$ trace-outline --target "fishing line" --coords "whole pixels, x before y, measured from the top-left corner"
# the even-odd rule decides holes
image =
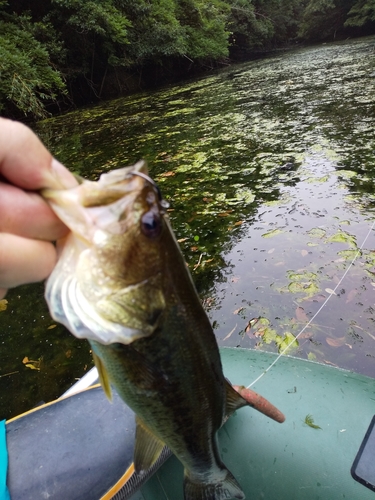
[[[261,379],[279,360],[289,348],[311,324],[321,311],[326,305],[332,296],[332,295],[336,295],[336,291],[348,273],[354,263],[360,254],[363,248],[375,225],[375,219],[367,234],[352,260],[334,289],[331,292],[317,311],[308,322],[300,331],[296,337],[283,349],[275,359],[268,367],[265,371],[260,374],[252,383],[247,386],[247,389],[251,387]]]

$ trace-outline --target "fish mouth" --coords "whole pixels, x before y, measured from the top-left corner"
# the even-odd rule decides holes
[[[146,181],[152,185],[159,195],[160,191],[146,173],[147,167],[145,161],[139,161],[134,166],[121,168],[101,175],[97,182],[81,179],[79,184],[73,188],[57,190],[53,189],[41,189],[41,194],[56,214],[75,235],[80,240],[89,246],[93,241],[94,233],[99,229],[108,229],[112,232],[123,231],[127,215],[131,210],[132,205],[137,196],[142,192]]]
[[[56,214],[72,230],[63,248],[58,262],[46,285],[46,297],[53,317],[64,325],[77,337],[95,340],[103,344],[118,342],[125,344],[152,334],[157,325],[159,317],[165,306],[160,269],[163,261],[159,256],[159,244],[164,227],[163,216],[169,204],[163,200],[159,187],[148,175],[146,163],[141,161],[133,166],[121,168],[101,175],[97,182],[85,180],[73,188],[57,190],[44,189],[41,193]],[[143,256],[147,257],[147,274],[138,262]]]
[[[148,174],[146,162],[142,160],[130,167],[125,167],[102,174],[97,182],[81,179],[79,183],[75,188],[58,190],[50,189],[41,190],[42,197],[46,200],[57,215],[78,238],[87,244],[92,243],[93,233],[87,228],[110,228],[115,233],[120,230],[124,231],[125,222],[127,215],[131,210],[133,202],[145,188],[145,183],[149,184],[155,193],[158,202],[160,215],[165,214],[169,204],[163,197],[157,184]],[[110,210],[103,210],[106,206]]]

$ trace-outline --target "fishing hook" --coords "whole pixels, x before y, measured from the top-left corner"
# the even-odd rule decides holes
[[[129,175],[133,175],[138,176],[142,178],[151,184],[155,189],[158,195],[159,201],[160,201],[163,208],[168,208],[169,204],[169,203],[164,200],[162,196],[161,191],[159,187],[153,179],[146,174],[139,172],[135,171],[131,171],[130,173],[129,171]]]

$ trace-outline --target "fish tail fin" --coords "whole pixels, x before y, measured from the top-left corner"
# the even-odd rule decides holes
[[[223,500],[236,499],[241,500],[245,499],[245,496],[237,481],[229,470],[225,469],[223,472],[225,475],[224,479],[213,483],[197,482],[191,479],[185,469],[184,486],[184,500]]]

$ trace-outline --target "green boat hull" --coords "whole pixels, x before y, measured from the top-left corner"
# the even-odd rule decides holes
[[[290,357],[282,357],[252,388],[266,398],[285,414],[286,422],[279,424],[250,408],[244,408],[236,412],[219,432],[219,445],[223,460],[243,488],[247,499],[288,500],[346,499],[351,500],[375,500],[374,492],[351,477],[351,468],[375,412],[375,388],[374,379],[317,363]],[[124,495],[124,490],[108,492],[123,476],[131,464],[134,434],[133,413],[115,396],[113,405],[106,402],[101,388],[86,391],[20,416],[7,424],[9,463],[8,483],[12,500],[44,498],[47,493],[54,499],[94,499],[107,498],[141,500],[183,500],[182,484],[183,470],[177,459],[171,456],[137,492]],[[233,384],[248,385],[268,368],[276,358],[274,354],[242,349],[222,348],[221,353],[225,375]],[[314,428],[306,423],[307,415],[313,423]],[[370,454],[375,464],[375,453]]]
[[[375,383],[373,379],[325,365],[290,357],[282,357],[252,388],[270,401],[286,415],[286,421],[280,425],[250,408],[245,408],[236,412],[219,433],[220,450],[224,461],[244,490],[247,499],[288,500],[334,500],[338,499],[359,500],[374,500],[375,493],[353,479],[350,470],[375,411]],[[276,355],[257,351],[222,348],[221,353],[225,374],[233,384],[249,384],[270,366]],[[183,500],[182,485],[182,468],[175,457],[171,457],[131,500]],[[313,428],[305,423],[306,415],[312,416],[314,422],[320,429]]]

